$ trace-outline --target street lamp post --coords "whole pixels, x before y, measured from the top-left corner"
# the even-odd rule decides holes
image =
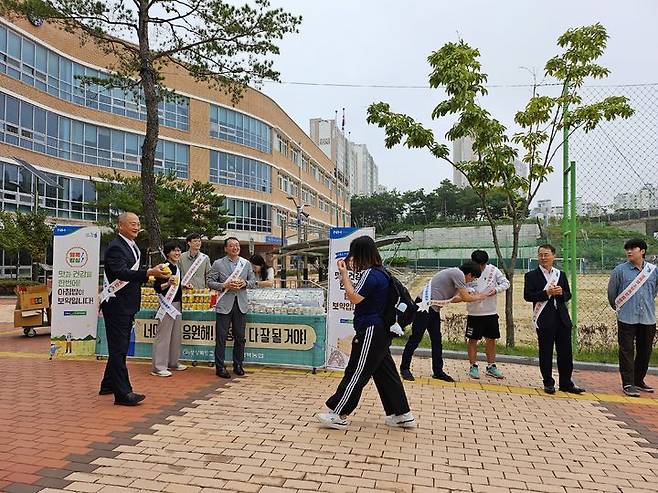
[[[303,209],[310,204],[305,203],[298,203],[295,197],[290,194],[287,198],[293,201],[296,209],[296,224],[298,243],[300,243],[307,240],[305,228],[302,228],[302,219]],[[308,279],[308,267],[307,258],[308,257],[304,256],[303,265],[303,278],[306,282]],[[297,274],[298,284],[299,286],[300,277],[299,260],[297,263]]]

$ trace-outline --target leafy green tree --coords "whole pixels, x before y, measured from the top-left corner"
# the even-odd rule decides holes
[[[436,196],[437,207],[439,211],[439,215],[443,217],[446,222],[457,218],[457,200],[461,191],[458,187],[448,180],[446,179],[441,182],[440,187],[433,191],[433,196]]]
[[[425,225],[430,223],[437,218],[433,216],[431,209],[431,204],[428,200],[428,196],[425,194],[424,189],[422,189],[411,191],[407,191],[402,194],[402,200],[405,207],[404,212],[404,222],[408,224],[417,225]]]
[[[30,254],[33,263],[32,274],[32,280],[36,281],[38,277],[38,270],[34,264],[38,262],[46,263],[46,254],[53,241],[53,229],[50,223],[48,214],[44,209],[36,208],[29,212],[17,212],[15,219],[24,241],[22,249]]]
[[[356,227],[361,227],[374,226],[378,234],[389,234],[394,230],[396,225],[400,223],[402,217],[403,203],[401,195],[397,190],[376,193],[369,196],[356,196],[352,198],[351,205],[352,225]]]
[[[431,130],[424,127],[408,115],[393,112],[389,104],[382,102],[372,104],[368,109],[368,121],[385,129],[385,146],[390,147],[401,144],[410,148],[425,148],[435,157],[455,167],[464,174],[479,200],[482,211],[491,228],[497,257],[509,280],[513,281],[515,261],[518,253],[520,228],[531,203],[541,186],[553,170],[553,158],[563,144],[562,132],[566,127],[568,135],[581,128],[587,131],[594,129],[600,121],[631,117],[633,110],[624,96],[613,96],[585,106],[577,92],[587,78],[605,78],[610,70],[594,62],[604,53],[608,37],[604,27],[600,23],[569,30],[559,37],[557,42],[562,51],[545,64],[545,75],[557,81],[563,87],[559,96],[540,94],[540,87],[535,83],[532,96],[523,110],[516,113],[515,122],[522,129],[510,138],[505,127],[480,105],[481,97],[487,94],[487,75],[481,71],[480,52],[463,41],[448,43],[428,57],[431,70],[429,81],[431,87],[445,91],[448,97],[434,108],[431,115],[434,120],[452,115],[457,119],[446,135],[447,139],[454,140],[464,137],[473,139],[474,160],[457,162],[450,159],[448,146],[436,140]],[[513,229],[513,241],[511,258],[503,258],[496,230],[497,219],[493,216],[489,196],[497,185],[507,195],[507,210]],[[508,346],[514,346],[513,291],[512,287],[506,291],[506,342]],[[528,178],[517,175],[514,165],[517,152],[512,143],[523,147],[522,160],[529,168]]]
[[[16,213],[0,210],[0,247],[10,256],[14,258],[16,269],[15,278],[18,278],[18,274],[20,266],[20,253],[23,249],[26,240],[23,231],[18,222],[16,217]]]
[[[156,201],[160,215],[160,224],[163,238],[182,238],[194,231],[211,239],[224,233],[224,229],[229,220],[224,205],[225,197],[215,193],[213,184],[196,181],[190,183],[177,179],[173,173],[166,175],[156,175],[155,180]],[[100,175],[104,181],[95,183],[99,199],[89,205],[97,208],[106,218],[98,223],[103,226],[113,226],[119,213],[128,209],[141,216],[144,212],[140,177],[127,177],[116,173],[108,175]],[[141,235],[140,241],[143,242],[145,238]]]
[[[159,252],[162,241],[154,171],[155,153],[159,132],[158,103],[177,99],[176,95],[166,87],[165,75],[176,69],[198,81],[226,92],[237,102],[248,84],[268,79],[277,81],[279,75],[269,57],[280,52],[276,42],[288,33],[296,32],[301,19],[278,9],[270,9],[269,0],[254,0],[253,5],[236,6],[233,2],[218,0],[3,0],[0,4],[0,15],[7,17],[28,15],[52,22],[62,29],[78,35],[81,43],[93,42],[115,61],[109,77],[84,77],[84,83],[110,89],[118,88],[131,92],[146,105],[146,129],[141,151],[141,181],[144,216],[150,252]]]

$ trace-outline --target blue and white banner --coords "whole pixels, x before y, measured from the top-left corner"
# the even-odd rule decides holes
[[[53,257],[53,277],[51,311],[52,316],[51,327],[51,340],[57,347],[62,349],[61,353],[75,355],[94,354],[98,311],[98,292],[101,230],[97,227],[87,227],[63,225],[58,225],[54,228]]]
[[[329,279],[327,309],[326,367],[332,369],[344,369],[349,359],[352,339],[354,335],[353,322],[354,305],[346,297],[337,266],[337,260],[346,258],[351,241],[362,236],[371,236],[374,240],[375,232],[374,228],[344,228],[331,228],[330,232],[329,259],[328,271]],[[349,272],[352,283],[356,284],[359,278],[359,273]]]

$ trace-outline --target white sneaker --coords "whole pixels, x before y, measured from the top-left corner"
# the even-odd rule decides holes
[[[331,412],[326,413],[318,413],[316,416],[317,419],[321,424],[324,427],[342,430],[347,428],[350,422],[339,415]]]
[[[392,427],[412,428],[417,427],[417,422],[415,418],[411,412],[406,413],[401,415],[390,415],[385,418],[385,424]]]
[[[168,377],[172,376],[172,372],[171,372],[167,370],[161,370],[159,371],[153,371],[152,370],[151,375],[155,376],[164,377]]]
[[[176,367],[171,367],[170,370],[182,371],[187,369],[188,368],[187,365],[182,364],[178,363]]]

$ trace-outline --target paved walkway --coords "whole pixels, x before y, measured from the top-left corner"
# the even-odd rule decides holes
[[[418,381],[404,384],[420,426],[416,429],[390,429],[383,424],[383,412],[373,385],[369,385],[347,431],[320,429],[313,416],[336,387],[339,374],[250,367],[246,377],[225,381],[217,379],[210,368],[192,368],[166,380],[150,377],[148,364],[131,362],[130,371],[134,387],[148,396],[143,405],[133,408],[112,406],[112,396],[96,395],[105,363],[92,360],[47,360],[48,335],[29,339],[8,325],[0,326],[0,492],[58,491],[105,492],[140,491],[194,492],[247,491],[259,492],[308,491],[358,492],[379,491],[420,492],[466,491],[471,492],[563,492],[578,491],[639,492],[658,491],[658,399],[652,396],[633,400],[620,396],[617,373],[576,372],[576,382],[592,391],[577,398],[559,393],[549,397],[539,391],[538,368],[519,365],[500,365],[508,377],[504,380],[467,380],[465,361],[447,360],[446,370],[461,381],[451,384],[429,379],[429,360],[415,360],[413,369]],[[648,382],[658,387],[658,377],[648,377]]]

